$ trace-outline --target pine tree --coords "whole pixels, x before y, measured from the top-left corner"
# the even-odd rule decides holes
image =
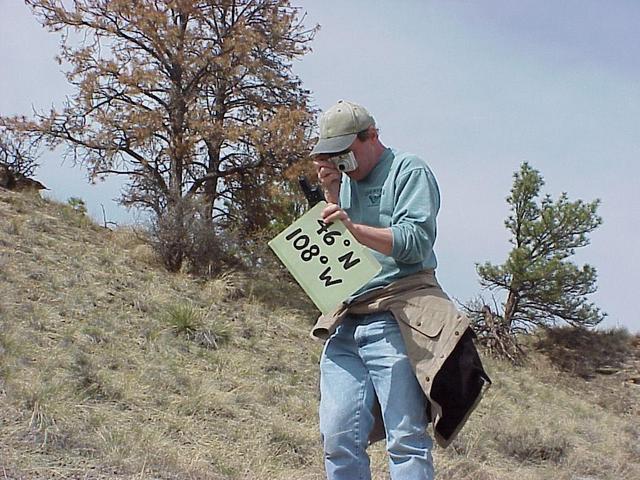
[[[596,269],[590,265],[576,266],[570,259],[577,249],[589,245],[589,234],[603,222],[597,214],[599,199],[587,204],[581,200],[569,201],[566,193],[562,193],[555,202],[548,194],[539,200],[540,190],[545,183],[539,172],[524,162],[519,171],[514,174],[514,183],[507,201],[510,206],[511,214],[504,223],[512,236],[509,242],[514,246],[503,265],[494,265],[488,262],[477,266],[482,286],[492,290],[504,290],[507,294],[502,313],[494,312],[501,320],[501,326],[507,333],[519,328],[528,329],[535,326],[554,325],[560,321],[575,326],[591,327],[600,323],[606,315],[586,297],[596,291]]]

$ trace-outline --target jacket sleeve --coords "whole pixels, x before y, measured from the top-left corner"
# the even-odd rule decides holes
[[[395,203],[391,223],[391,227],[393,238],[392,256],[396,261],[404,263],[415,263],[422,262],[432,251],[436,236],[436,217],[440,204],[440,197],[437,182],[427,166],[415,168],[398,176],[395,193]]]

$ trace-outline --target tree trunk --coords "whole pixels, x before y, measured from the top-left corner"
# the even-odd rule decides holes
[[[204,184],[203,203],[203,210],[204,218],[211,222],[213,221],[213,217],[214,205],[217,197],[217,193],[216,195],[218,177],[211,179],[207,180]]]
[[[511,328],[514,314],[516,313],[518,301],[518,295],[514,291],[510,290],[505,306],[504,315],[504,323],[507,329],[507,331],[511,331]]]

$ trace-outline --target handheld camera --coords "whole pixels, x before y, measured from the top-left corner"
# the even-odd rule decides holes
[[[341,172],[350,172],[356,170],[358,166],[357,162],[353,153],[349,151],[349,152],[336,156],[329,158],[336,166]]]

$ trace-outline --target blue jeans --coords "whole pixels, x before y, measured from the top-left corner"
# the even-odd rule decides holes
[[[373,409],[376,397],[379,401],[385,425],[390,474],[393,480],[433,480],[434,474],[431,452],[433,443],[427,432],[426,399],[412,371],[398,324],[389,311],[365,315],[347,316],[327,342],[320,363],[321,376],[320,429],[323,437],[326,471],[329,480],[370,480],[371,476],[368,455],[366,451],[369,435],[374,423]]]

